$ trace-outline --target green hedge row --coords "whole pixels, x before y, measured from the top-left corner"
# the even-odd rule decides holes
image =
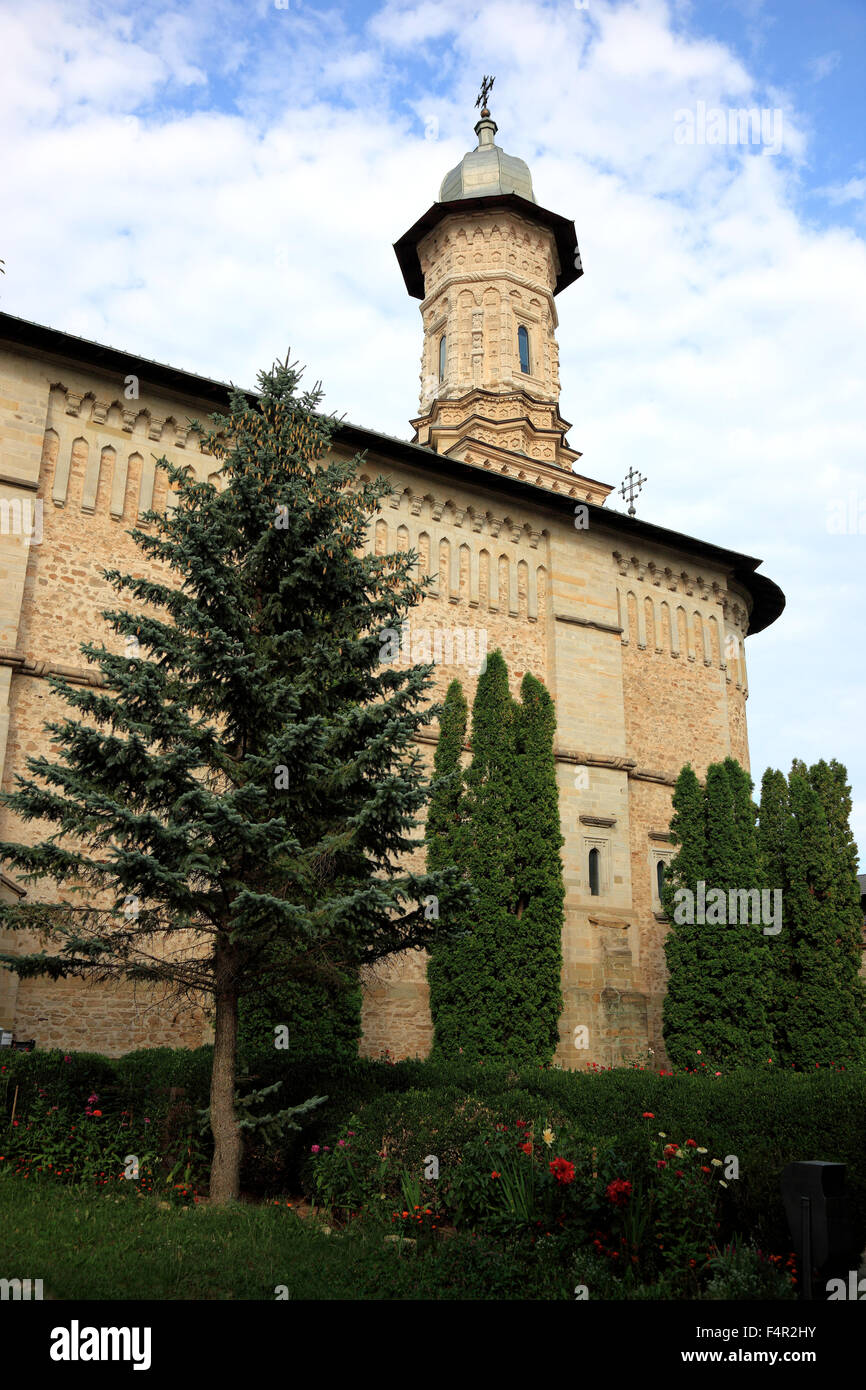
[[[311,1191],[311,1145],[332,1145],[352,1127],[357,1161],[373,1163],[385,1140],[391,1168],[419,1172],[427,1154],[436,1154],[441,1164],[458,1162],[462,1145],[489,1121],[513,1126],[518,1119],[577,1125],[590,1135],[619,1137],[624,1151],[651,1127],[682,1143],[690,1137],[720,1158],[737,1157],[741,1174],[726,1189],[725,1226],[777,1248],[786,1247],[788,1236],[780,1192],[781,1169],[794,1160],[821,1159],[844,1162],[859,1244],[866,1242],[866,1071],[817,1071],[813,1074],[736,1071],[720,1077],[620,1069],[593,1075],[545,1069],[490,1069],[457,1062],[289,1062],[284,1054],[262,1055],[244,1076],[243,1091],[283,1081],[276,1098],[282,1107],[318,1094],[328,1098],[306,1121],[303,1130],[277,1149],[255,1142],[247,1146],[243,1178],[247,1191],[269,1193]],[[79,1116],[93,1090],[105,1112],[129,1110],[177,1130],[177,1086],[190,1113],[207,1105],[211,1049],[149,1049],[112,1059],[93,1054],[72,1054],[66,1062],[61,1052],[3,1053],[0,1097],[7,1123],[17,1087],[16,1114],[23,1118],[42,1090],[57,1105]]]

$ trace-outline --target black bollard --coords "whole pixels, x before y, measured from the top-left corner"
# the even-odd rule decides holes
[[[857,1269],[859,1255],[850,1217],[845,1186],[845,1164],[822,1161],[804,1161],[790,1164],[783,1171],[781,1185],[787,1218],[798,1261],[800,1279],[799,1298],[806,1302],[813,1298],[812,1269],[818,1272],[819,1298],[826,1299],[828,1281],[832,1278],[846,1278],[851,1269]]]

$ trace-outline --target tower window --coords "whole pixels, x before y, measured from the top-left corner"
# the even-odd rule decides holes
[[[521,324],[518,329],[518,343],[520,367],[521,371],[526,374],[530,374],[530,363],[529,336],[527,328]]]
[[[662,896],[664,880],[665,866],[664,860],[658,859],[656,867],[656,882],[659,901],[662,901]]]
[[[440,383],[444,378],[445,374],[446,356],[446,335],[444,334],[440,337],[439,344],[439,349],[438,372]]]
[[[590,895],[594,896],[599,896],[600,892],[600,852],[596,847],[590,850],[588,858]]]

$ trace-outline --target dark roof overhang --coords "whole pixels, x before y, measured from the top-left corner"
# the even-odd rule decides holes
[[[73,366],[82,364],[123,377],[134,371],[143,383],[225,411],[229,401],[230,384],[201,376],[0,312],[0,341],[46,355]],[[762,561],[592,503],[582,502],[587,507],[590,524],[611,531],[619,545],[627,545],[630,538],[649,542],[698,557],[722,569],[749,594],[752,604],[748,633],[761,632],[778,618],[786,606],[782,590],[767,576],[755,573]],[[574,516],[575,499],[526,481],[483,470],[445,454],[343,421],[335,428],[334,442],[356,452],[366,451],[469,484],[490,486],[495,480],[496,491],[535,507]],[[257,397],[253,390],[243,391],[251,402]]]
[[[574,222],[550,211],[516,194],[502,194],[485,197],[465,198],[435,204],[393,245],[409,294],[420,299],[424,298],[424,280],[417,249],[421,240],[442,221],[450,215],[501,208],[512,210],[550,229],[555,239],[559,263],[559,271],[553,293],[557,294],[583,274],[579,253]]]
[[[751,597],[752,605],[748,631],[750,635],[762,631],[779,617],[785,606],[785,596],[777,584],[766,576],[755,573],[761,560],[645,521],[594,503],[579,501],[588,508],[589,526],[606,529],[615,535],[619,546],[627,546],[630,540],[648,542],[701,559],[725,571]],[[391,461],[425,468],[467,484],[495,480],[496,490],[533,506],[574,516],[575,497],[554,492],[531,482],[486,471],[445,454],[344,422],[336,434],[336,441],[355,450],[387,455]]]

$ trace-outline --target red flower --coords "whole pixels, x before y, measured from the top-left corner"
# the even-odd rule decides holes
[[[672,1143],[665,1146],[664,1153],[669,1156],[675,1154],[676,1154],[678,1146]]]
[[[686,1147],[697,1147],[696,1142],[692,1139],[688,1139],[686,1142]]]
[[[665,1160],[657,1160],[657,1168],[661,1168],[667,1166]]]
[[[549,1168],[558,1183],[565,1185],[569,1184],[574,1180],[575,1170],[574,1164],[567,1160],[561,1157],[557,1157],[549,1162]]]
[[[500,1177],[500,1172],[493,1170],[490,1175],[492,1179],[496,1179]]]
[[[632,1186],[629,1181],[622,1179],[616,1179],[607,1185],[606,1192],[608,1197],[612,1204],[617,1205],[623,1205],[628,1199],[632,1191]]]
[[[522,1151],[527,1154],[532,1154],[533,1150],[533,1146],[532,1143],[527,1141],[519,1146]]]
[[[654,1114],[651,1112],[643,1112],[642,1118],[655,1118]]]

